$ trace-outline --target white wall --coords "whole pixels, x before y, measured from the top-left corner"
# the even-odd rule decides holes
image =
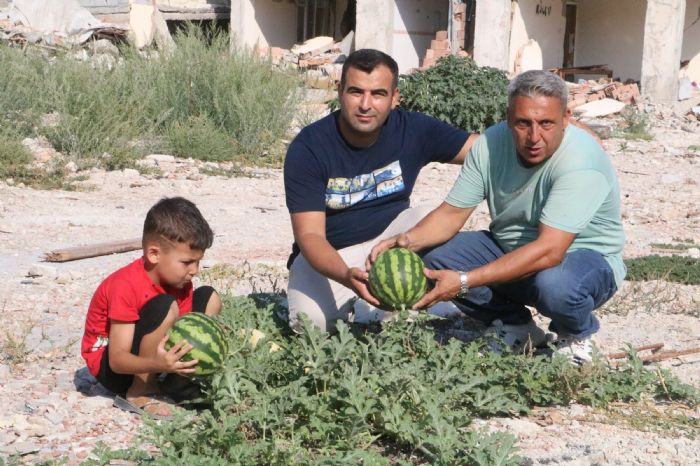
[[[405,72],[412,68],[419,67],[426,50],[430,47],[430,43],[435,37],[435,32],[448,29],[448,13],[449,5],[448,0],[395,0],[393,11],[394,18],[391,54],[398,64],[400,72]]]
[[[681,60],[691,60],[696,54],[700,53],[700,19],[697,18],[700,13],[700,0],[687,0],[686,7],[685,21],[683,39],[683,44],[681,54]],[[694,21],[696,23],[691,26]]]
[[[600,64],[608,64],[613,71],[613,76],[625,80],[629,78],[639,80],[641,76],[641,70],[644,28],[646,12],[646,0],[586,0],[578,3],[575,51],[575,65],[580,66]]]
[[[530,38],[537,41],[542,51],[542,61],[544,69],[563,66],[563,50],[565,23],[563,0],[520,0],[513,3],[513,18],[509,50],[509,71],[513,72],[517,52]]]
[[[237,43],[252,47],[256,45],[289,48],[296,42],[296,28],[297,8],[294,3],[284,2],[275,2],[271,0],[239,0],[232,3],[231,14],[231,31],[236,37]]]

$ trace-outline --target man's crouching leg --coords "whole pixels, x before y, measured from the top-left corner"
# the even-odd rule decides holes
[[[299,316],[304,315],[318,328],[331,333],[336,331],[336,320],[347,320],[354,303],[355,293],[346,287],[325,277],[312,268],[306,259],[301,254],[295,258],[290,268],[288,290],[289,322],[291,329],[297,333],[303,333],[303,326]],[[431,206],[420,206],[407,209],[397,216],[391,224],[378,237],[366,242],[342,249],[338,252],[348,266],[364,269],[366,260],[372,248],[379,241],[403,232],[413,227],[426,215],[431,211]]]

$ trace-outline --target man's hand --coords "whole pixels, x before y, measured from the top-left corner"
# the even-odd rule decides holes
[[[449,270],[434,270],[425,268],[424,273],[428,279],[435,281],[435,286],[418,301],[414,306],[417,309],[425,309],[438,303],[439,302],[452,300],[456,297],[460,290],[460,280],[458,272]]]
[[[376,307],[380,307],[380,302],[369,292],[368,285],[368,273],[358,268],[354,267],[349,269],[346,277],[345,284],[348,288],[352,289],[359,297]]]
[[[410,239],[406,233],[402,233],[381,241],[373,247],[366,261],[365,266],[366,270],[369,270],[380,254],[385,251],[395,247],[399,247],[410,248]]]
[[[184,361],[180,359],[193,348],[186,340],[182,340],[175,345],[168,351],[165,350],[165,344],[168,339],[167,333],[158,344],[156,355],[159,365],[162,364],[162,368],[161,372],[175,373],[181,375],[193,374],[198,360]]]

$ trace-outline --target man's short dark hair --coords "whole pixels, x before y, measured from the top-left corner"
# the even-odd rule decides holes
[[[392,91],[398,86],[398,66],[395,60],[387,54],[378,50],[372,49],[360,49],[350,54],[345,61],[342,70],[340,85],[342,90],[344,88],[348,70],[351,68],[355,68],[367,73],[371,73],[377,66],[382,65],[386,66],[392,72]]]
[[[143,241],[156,241],[160,242],[164,239],[171,242],[188,244],[191,249],[204,251],[213,244],[213,233],[210,227],[195,204],[182,197],[173,197],[171,198],[163,198],[153,205],[146,215],[143,231]]]

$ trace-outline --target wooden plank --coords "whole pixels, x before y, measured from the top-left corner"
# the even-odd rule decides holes
[[[85,246],[76,247],[59,250],[55,250],[45,254],[44,260],[48,262],[64,262],[81,259],[137,250],[142,248],[142,238],[135,238],[133,239],[120,241],[101,243]]]

